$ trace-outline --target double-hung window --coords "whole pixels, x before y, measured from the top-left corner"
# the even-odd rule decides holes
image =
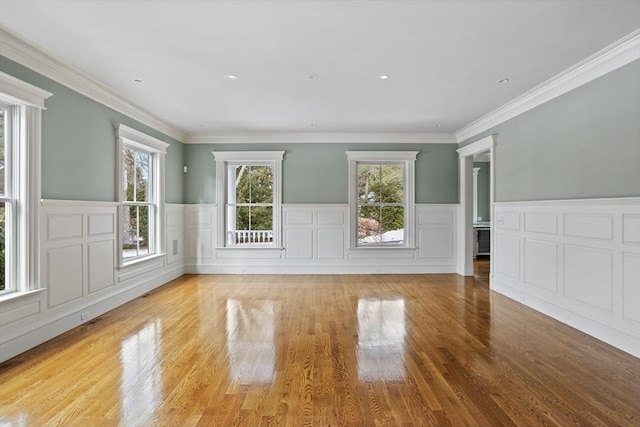
[[[414,240],[413,236],[414,222],[414,164],[418,152],[395,152],[381,151],[377,152],[347,151],[349,163],[350,207],[352,230],[351,247],[412,247]]]
[[[280,247],[281,167],[284,151],[253,151],[251,152],[214,152],[217,174],[217,189],[219,227],[224,230],[218,243],[220,247]]]
[[[40,194],[40,168],[41,112],[44,108],[44,101],[52,94],[6,74],[0,72],[0,298],[11,293],[27,292],[39,288],[38,229]]]
[[[168,144],[119,123],[116,128],[118,138],[119,166],[120,226],[120,266],[156,255],[161,255],[163,250],[163,238],[162,224],[164,201],[164,159]]]

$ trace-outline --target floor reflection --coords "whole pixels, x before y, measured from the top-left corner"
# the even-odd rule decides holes
[[[226,319],[228,358],[229,356],[231,375],[235,381],[241,384],[264,383],[269,383],[273,381],[275,373],[276,350],[275,345],[275,324],[276,306],[275,302],[270,300],[258,301],[241,301],[233,299],[227,299],[227,315]]]
[[[405,299],[386,300],[374,299],[359,299],[357,308],[358,330],[358,344],[357,348],[358,376],[361,381],[375,381],[382,380],[389,381],[400,380],[405,377],[405,358],[404,351],[406,333],[405,312]]]
[[[121,409],[121,419],[124,425],[144,425],[153,415],[156,409],[163,402],[162,389],[162,383],[161,348],[160,344],[161,334],[161,321],[157,319],[148,323],[136,333],[122,342],[120,356],[122,367],[122,372],[120,386],[122,404]]]

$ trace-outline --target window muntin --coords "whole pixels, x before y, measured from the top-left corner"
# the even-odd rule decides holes
[[[162,234],[162,220],[164,201],[164,156],[169,145],[145,134],[117,123],[116,128],[119,144],[119,153],[120,235],[120,262],[121,266],[156,255],[161,255],[163,249]]]
[[[280,218],[281,200],[281,174],[284,151],[241,151],[239,152],[213,152],[216,162],[218,226],[223,232],[219,233],[218,246],[238,248],[279,248],[281,244],[281,222]]]
[[[415,199],[414,193],[415,161],[418,151],[346,151],[349,162],[349,193],[351,225],[351,247],[356,248],[413,248],[414,211]]]

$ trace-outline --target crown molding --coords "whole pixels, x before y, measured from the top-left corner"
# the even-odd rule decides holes
[[[89,98],[138,121],[154,129],[182,142],[186,139],[186,134],[180,130],[168,124],[154,116],[115,93],[101,82],[77,69],[65,64],[44,52],[30,45],[3,29],[0,29],[0,54],[11,60],[16,62],[81,94]]]
[[[514,117],[519,115],[608,73],[640,58],[640,28],[548,80],[522,95],[459,130],[455,134],[458,142],[462,142]]]
[[[277,144],[290,143],[382,143],[400,144],[404,143],[411,144],[458,144],[453,134],[406,133],[224,133],[219,134],[191,134],[185,139],[185,144],[229,144],[252,143]]]

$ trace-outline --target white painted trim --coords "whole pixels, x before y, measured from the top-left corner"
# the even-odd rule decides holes
[[[103,207],[107,208],[111,207],[115,208],[120,204],[117,202],[93,201],[64,200],[60,199],[42,199],[40,202],[42,208],[59,207],[76,207],[80,205],[83,207]]]
[[[357,166],[358,162],[402,162],[404,166],[405,219],[404,238],[404,245],[395,247],[372,247],[371,250],[414,248],[415,242],[415,162],[419,151],[345,151],[348,159],[349,188],[348,192],[349,202],[348,240],[350,248],[358,248],[358,240],[356,231],[358,228],[358,215],[357,208],[358,204],[357,183],[358,178]]]
[[[498,202],[494,204],[492,261],[495,259],[491,289],[634,355],[640,358],[640,310],[637,303],[637,296],[640,289],[638,278],[640,263],[640,229],[640,196],[623,198]],[[599,254],[595,259],[588,254]]]
[[[273,239],[272,244],[268,248],[282,248],[282,221],[281,217],[282,195],[282,164],[284,157],[285,151],[238,151],[218,152],[212,152],[216,162],[216,207],[218,234],[216,241],[217,248],[227,247],[226,242],[226,222],[227,170],[226,166],[228,162],[241,162],[249,164],[266,163],[273,168]]]
[[[114,123],[116,134],[116,188],[118,204],[117,235],[118,269],[124,269],[128,266],[154,259],[160,256],[166,256],[165,244],[165,161],[166,149],[169,144],[120,123]],[[123,256],[122,249],[123,245],[122,228],[122,212],[124,208],[122,203],[124,199],[122,181],[123,177],[122,162],[122,151],[125,146],[141,151],[150,153],[150,159],[153,164],[150,180],[151,184],[153,199],[151,204],[155,207],[154,223],[155,223],[153,240],[154,250],[149,256],[126,261]]]
[[[285,151],[227,151],[229,152],[221,151],[212,152],[216,161],[220,160],[223,161],[233,161],[252,162],[268,160],[270,161],[277,160],[283,160]]]
[[[406,133],[295,133],[231,133],[209,134],[189,134],[185,141],[186,144],[225,144],[248,143],[280,144],[287,143],[320,143],[324,144],[331,143],[381,143],[398,144],[402,143],[413,144],[457,144],[458,142],[453,134]]]
[[[338,266],[334,265],[322,266],[294,266],[270,265],[258,266],[254,265],[248,266],[224,265],[185,265],[185,274],[284,274],[288,275],[299,274],[412,274],[450,274],[455,273],[455,266],[445,265],[440,266],[436,265],[411,265],[389,266],[377,266],[374,273],[371,265],[354,265]]]
[[[127,141],[127,145],[133,145],[145,151],[149,151],[150,148],[155,152],[166,154],[166,149],[171,145],[147,134],[127,126],[116,122],[114,125],[116,133],[116,137],[126,139]]]
[[[459,189],[460,207],[458,219],[458,251],[457,258],[458,266],[457,273],[466,277],[473,275],[473,205],[473,155],[489,150],[490,164],[490,198],[489,202],[490,216],[493,221],[494,215],[493,211],[495,192],[495,153],[496,135],[490,135],[482,139],[457,150],[459,154]],[[490,259],[490,283],[492,282],[494,258],[493,255]],[[493,253],[493,235],[491,241],[491,253]]]
[[[346,153],[348,160],[363,161],[415,161],[419,152],[420,151],[346,151]]]
[[[1,97],[4,98],[8,97],[11,104],[18,103],[27,105],[41,109],[45,109],[44,101],[53,95],[51,93],[0,71],[0,87]]]
[[[459,130],[455,134],[458,142],[462,142],[489,129],[555,98],[610,72],[634,61],[640,59],[640,28],[548,80],[529,91]]]
[[[111,89],[96,79],[68,65],[28,44],[5,30],[0,29],[0,52],[6,57],[89,98],[155,129],[156,130],[180,141],[184,141],[186,137],[185,133],[177,128],[170,125],[120,96]]]

